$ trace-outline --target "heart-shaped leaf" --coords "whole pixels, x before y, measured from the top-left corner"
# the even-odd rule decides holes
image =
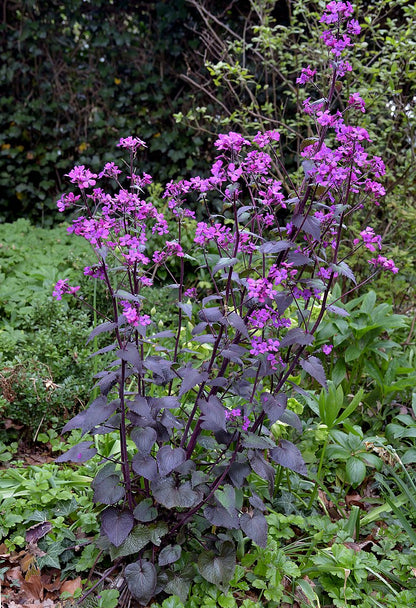
[[[109,539],[111,543],[117,547],[119,547],[127,537],[133,528],[134,522],[134,516],[128,511],[122,511],[112,507],[111,507],[102,512],[101,517],[102,531]]]
[[[153,502],[151,498],[149,498],[141,501],[136,507],[133,512],[135,519],[141,522],[146,522],[153,521],[157,517],[158,513],[157,509],[153,506]]]
[[[156,501],[169,509],[174,508],[190,508],[197,504],[199,500],[199,494],[192,490],[190,482],[185,482],[182,484],[177,484],[175,480],[170,477],[166,477],[152,484],[153,495]]]
[[[243,513],[240,518],[240,525],[243,532],[257,544],[262,547],[267,547],[268,527],[266,517],[260,512],[256,510],[252,516],[247,513]]]
[[[123,486],[120,486],[120,479],[119,475],[110,475],[106,477],[99,483],[94,483],[94,495],[93,499],[95,503],[100,503],[108,505],[112,505],[120,501],[125,496],[125,490]]]
[[[159,566],[164,566],[176,562],[180,558],[182,549],[180,545],[168,545],[162,549],[159,555],[158,562]]]
[[[186,453],[184,449],[180,448],[175,448],[173,449],[167,445],[162,447],[158,450],[156,458],[159,472],[161,476],[166,476],[172,471],[186,460]]]
[[[158,474],[156,460],[150,455],[135,454],[132,460],[132,467],[135,473],[150,481],[156,480],[158,478]]]
[[[213,551],[206,551],[201,553],[198,559],[198,568],[201,575],[204,578],[209,582],[223,589],[227,587],[234,574],[236,562],[235,549],[233,543],[227,541],[222,544],[219,554],[218,554]]]
[[[128,588],[132,595],[140,604],[144,606],[149,603],[153,596],[156,588],[157,578],[157,574],[155,566],[151,563],[145,560],[141,560],[127,565],[124,572],[125,577],[127,582]]]

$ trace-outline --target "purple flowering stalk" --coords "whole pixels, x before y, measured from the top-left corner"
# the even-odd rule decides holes
[[[68,231],[89,240],[95,258],[83,273],[104,282],[112,301],[112,314],[90,334],[113,333],[116,360],[96,378],[100,394],[89,407],[65,425],[64,431],[75,428],[102,433],[120,430],[122,476],[111,462],[93,484],[97,502],[107,505],[101,516],[103,534],[118,548],[140,522],[150,522],[150,508],[169,526],[163,544],[168,546],[181,526],[192,529],[195,513],[222,531],[233,545],[234,531],[240,529],[260,546],[267,543],[267,524],[261,502],[249,480],[252,472],[266,479],[272,496],[275,476],[270,461],[304,475],[308,472],[298,448],[285,438],[276,444],[268,430],[278,419],[301,431],[302,423],[294,413],[285,411],[290,394],[303,390],[290,379],[300,368],[322,386],[327,386],[321,355],[330,356],[333,345],[316,346],[314,336],[326,312],[338,313],[330,291],[340,276],[352,282],[348,293],[360,288],[347,261],[360,250],[379,254],[368,260],[371,279],[379,269],[397,272],[394,262],[380,255],[382,240],[369,225],[354,235],[348,226],[355,213],[364,206],[379,205],[385,190],[379,181],[385,171],[382,159],[368,154],[369,133],[352,121],[366,109],[359,92],[351,94],[341,112],[335,84],[352,69],[346,56],[360,30],[349,2],[329,2],[320,21],[328,28],[321,36],[328,48],[329,91],[314,102],[309,96],[304,105],[316,131],[302,151],[304,178],[288,193],[273,172],[280,134],[274,129],[247,137],[235,132],[220,134],[214,145],[217,155],[208,175],[168,183],[164,192],[169,218],[147,199],[144,191],[153,179],[135,169],[136,154],[146,144],[137,137],[122,138],[118,145],[130,152],[129,173],[126,177],[114,163],[107,163],[99,176],[83,166],[75,167],[67,176],[80,192],[62,195],[57,208],[78,212]],[[179,311],[170,331],[157,332],[142,289],[154,285],[162,269],[172,275],[172,262],[179,266],[179,277],[173,277]],[[210,293],[202,294],[186,281],[184,259],[191,254],[203,260],[212,284]],[[152,582],[160,571],[156,557],[161,547],[151,546],[150,538],[138,554]],[[195,225],[195,214],[187,203],[203,201],[207,217]],[[252,516],[239,506],[234,489],[244,486]],[[59,280],[53,293],[58,299],[79,289]],[[316,70],[307,65],[297,82],[312,84]],[[96,454],[90,441],[81,443],[80,456],[86,459]],[[193,229],[193,251],[184,250],[183,233]],[[210,200],[222,201],[224,213],[215,215],[210,211]],[[154,235],[167,239],[161,251],[150,247]],[[96,182],[114,181],[118,190],[110,194]],[[211,355],[203,361],[196,355],[201,345],[208,345]],[[132,459],[127,452],[128,436],[138,449]],[[191,335],[184,328],[184,318],[192,322]]]

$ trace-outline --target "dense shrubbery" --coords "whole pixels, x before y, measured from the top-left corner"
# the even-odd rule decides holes
[[[0,180],[0,220],[12,220],[23,215],[47,226],[56,220],[54,199],[62,188],[63,174],[75,159],[98,167],[108,159],[108,144],[121,136],[138,130],[151,143],[146,162],[147,170],[158,166],[158,174],[163,180],[182,171],[186,157],[189,171],[197,160],[200,137],[189,138],[185,128],[175,127],[171,118],[172,112],[181,108],[183,88],[177,74],[185,69],[182,53],[196,42],[189,34],[192,18],[184,1],[147,3],[136,0],[121,2],[69,0],[45,3],[20,1],[5,3],[2,22],[0,26],[1,42]]]

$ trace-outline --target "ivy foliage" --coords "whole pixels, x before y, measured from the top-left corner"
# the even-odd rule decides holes
[[[56,0],[46,3],[35,0],[16,0],[4,4],[3,18],[0,28],[1,51],[0,82],[0,220],[11,221],[22,215],[48,226],[56,219],[55,200],[64,187],[64,176],[75,162],[92,166],[100,166],[108,160],[108,151],[121,136],[136,134],[150,143],[144,168],[152,172],[156,163],[158,178],[163,181],[178,173],[188,157],[197,157],[198,137],[190,138],[185,127],[175,126],[170,117],[178,107],[184,86],[176,75],[184,70],[183,52],[197,43],[189,33],[193,17],[186,8],[185,0],[174,2],[145,2],[138,0],[108,1]]]

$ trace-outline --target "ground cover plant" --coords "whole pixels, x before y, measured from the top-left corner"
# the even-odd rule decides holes
[[[111,313],[100,313],[104,319],[89,336],[109,334],[114,338],[95,355],[114,353],[116,359],[96,376],[98,395],[87,408],[64,425],[64,432],[76,429],[99,436],[119,432],[119,453],[107,458],[93,479],[94,501],[101,506],[99,546],[110,554],[113,563],[105,576],[122,566],[129,593],[144,606],[156,595],[189,588],[195,562],[200,576],[226,593],[236,571],[236,558],[241,542],[266,547],[268,538],[267,510],[286,470],[307,477],[307,466],[291,435],[275,437],[272,427],[281,422],[300,433],[303,425],[288,400],[305,392],[305,376],[329,391],[321,354],[331,355],[333,343],[316,344],[315,337],[327,312],[343,317],[349,313],[338,303],[383,270],[398,273],[395,263],[380,254],[381,238],[370,225],[355,232],[350,228],[355,214],[364,206],[376,210],[385,191],[379,181],[384,173],[383,160],[368,153],[363,145],[370,140],[367,130],[354,124],[366,105],[358,92],[351,92],[343,105],[341,81],[351,69],[347,54],[360,28],[349,3],[329,2],[320,21],[328,28],[321,34],[328,51],[327,91],[305,101],[305,112],[311,119],[312,136],[305,140],[301,152],[303,176],[290,176],[276,147],[281,135],[275,130],[261,131],[249,138],[235,132],[220,135],[215,143],[217,155],[209,176],[169,183],[164,193],[172,219],[176,220],[176,233],[169,233],[165,215],[143,194],[152,178],[134,167],[139,151],[147,145],[137,137],[121,138],[117,147],[128,151],[127,176],[111,161],[99,175],[79,164],[67,175],[78,191],[60,197],[58,210],[79,210],[69,230],[91,243],[95,258],[83,273],[104,283],[112,303]],[[178,313],[169,330],[156,331],[142,289],[154,285],[160,270],[170,275],[177,302]],[[185,275],[185,259],[198,250],[212,285],[210,294],[199,293]],[[196,225],[193,250],[183,248],[183,236],[195,214],[185,204],[193,196],[204,204],[207,218]],[[58,462],[86,462],[98,453],[95,442],[86,438],[58,458]],[[368,275],[358,286],[348,262],[353,255],[369,250]],[[55,285],[55,298],[80,294],[80,288],[63,279]],[[276,163],[291,187],[291,197],[284,196],[281,183],[272,173]],[[154,234],[167,235],[163,249],[154,251],[148,245]],[[312,82],[316,71],[307,65],[297,80],[306,85]],[[116,194],[97,186],[97,181],[116,183]],[[333,291],[338,278],[349,284],[338,296]],[[355,398],[339,421],[344,420],[359,405]],[[197,355],[200,344],[208,346],[209,355],[203,360]],[[171,273],[171,259],[179,266],[179,277]],[[351,467],[363,466],[358,456]],[[341,593],[334,601],[347,600]]]

